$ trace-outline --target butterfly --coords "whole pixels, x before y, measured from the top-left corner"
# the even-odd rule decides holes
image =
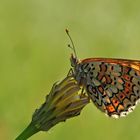
[[[69,44],[69,46],[74,52],[74,54],[72,54],[70,59],[72,68],[72,74],[75,79],[79,85],[84,88],[86,92],[97,108],[103,112],[107,115],[114,118],[117,118],[125,116],[134,110],[135,107],[140,100],[140,61],[138,60],[119,59],[107,58],[88,58],[83,60],[79,60],[76,53],[74,44],[69,33],[67,29],[66,32],[70,39],[72,44],[72,48]]]

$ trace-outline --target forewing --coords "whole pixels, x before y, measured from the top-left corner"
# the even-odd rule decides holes
[[[104,112],[108,115],[117,118],[120,116],[125,116],[130,112],[132,112],[135,107],[135,106],[139,100],[140,96],[140,61],[119,59],[112,59],[96,58],[94,59],[86,59],[81,61],[81,68],[86,74],[86,89],[88,94],[94,103],[100,110]]]

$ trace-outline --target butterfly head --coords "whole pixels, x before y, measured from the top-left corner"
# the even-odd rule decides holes
[[[72,54],[70,59],[72,68],[72,74],[80,86],[83,85],[86,80],[85,81],[85,76],[86,76],[84,71],[82,69],[82,64],[80,60],[79,60]]]
[[[75,68],[76,68],[76,67],[78,63],[78,59],[72,54],[71,55],[70,62],[72,67]]]

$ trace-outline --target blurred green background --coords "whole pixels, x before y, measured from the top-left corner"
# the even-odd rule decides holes
[[[75,44],[79,58],[96,57],[122,58],[135,59],[140,59],[140,1],[138,0],[130,1],[132,0],[89,0],[83,1],[67,0],[21,0],[23,1],[15,0],[12,1],[8,0],[3,1],[1,0],[0,3],[0,140],[12,140],[29,124],[33,111],[43,103],[46,95],[50,90],[53,83],[64,78],[69,70],[70,66],[69,60],[71,51],[67,46],[69,40],[64,30],[68,27]],[[48,132],[40,132],[29,139],[34,140],[69,140],[73,139],[80,140],[130,140],[140,140],[140,105],[129,115],[127,117],[116,120],[108,118],[103,114],[91,103],[85,108],[80,116],[69,120],[65,123],[59,124]]]

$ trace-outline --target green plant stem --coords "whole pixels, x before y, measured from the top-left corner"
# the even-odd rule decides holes
[[[40,131],[31,123],[30,123],[26,129],[14,140],[26,140],[34,134]]]

